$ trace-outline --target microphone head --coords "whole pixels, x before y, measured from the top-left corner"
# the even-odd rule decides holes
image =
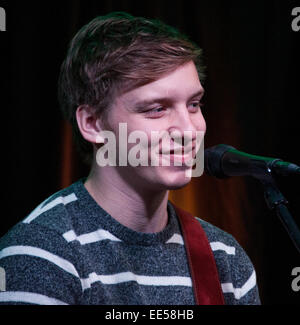
[[[298,174],[300,173],[300,167],[293,163],[282,161],[281,159],[251,155],[237,150],[233,147],[225,144],[220,144],[204,150],[204,170],[207,175],[219,178],[224,178],[234,176],[250,176],[259,179],[264,179],[270,175],[270,173],[282,176],[286,176]]]
[[[231,149],[235,149],[234,147],[224,144],[221,144],[205,149],[204,154],[204,170],[207,175],[212,176],[219,178],[224,178],[229,177],[224,174],[222,167],[222,163],[221,165],[223,155],[229,150]]]

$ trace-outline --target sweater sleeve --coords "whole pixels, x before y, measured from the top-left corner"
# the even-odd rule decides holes
[[[0,304],[32,304],[49,305],[76,304],[78,298],[82,293],[82,287],[80,277],[76,268],[75,254],[61,235],[51,229],[34,223],[28,224],[21,222],[9,231],[5,236],[0,239],[0,264],[2,280],[2,287],[0,293]]]
[[[220,266],[220,273],[222,273],[223,283],[221,284],[224,295],[228,304],[235,305],[260,305],[260,300],[259,293],[257,284],[256,273],[255,269],[250,259],[244,250],[232,236],[231,239],[231,247],[235,247],[235,254],[227,254],[226,259],[227,262],[225,266]],[[221,254],[221,251],[215,251],[215,254]],[[225,272],[224,268],[229,269]],[[227,272],[226,276],[223,274]]]
[[[233,236],[214,226],[200,219],[199,220],[205,231],[211,246],[215,258],[225,302],[228,305],[261,305],[256,278],[256,274],[255,269],[249,257]]]

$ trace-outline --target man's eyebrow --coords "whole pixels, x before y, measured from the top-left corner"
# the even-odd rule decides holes
[[[169,102],[173,100],[169,97],[155,97],[151,98],[139,101],[134,104],[134,109],[138,110],[143,108],[154,103],[156,103]],[[190,100],[196,97],[201,96],[204,94],[204,89],[201,89],[199,90],[190,96],[188,100]]]
[[[199,96],[203,96],[205,91],[203,90],[205,89],[202,89],[198,91],[191,96],[190,95],[189,100],[193,99],[194,98]]]

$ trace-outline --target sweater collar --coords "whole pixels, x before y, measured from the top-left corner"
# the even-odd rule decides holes
[[[122,241],[132,245],[141,245],[143,246],[163,244],[172,237],[174,233],[180,233],[179,226],[175,210],[170,201],[169,200],[167,205],[168,215],[168,222],[166,226],[162,231],[155,233],[144,233],[135,231],[121,224],[115,219],[97,203],[84,186],[85,178],[83,178],[72,185],[75,193],[78,198],[79,208],[83,218],[82,222],[88,222],[98,228],[106,230]]]

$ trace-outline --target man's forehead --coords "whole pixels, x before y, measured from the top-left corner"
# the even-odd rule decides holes
[[[175,98],[181,96],[189,97],[196,93],[205,92],[200,82],[197,71],[193,62],[185,64],[184,66],[178,68],[172,72],[154,81],[138,87],[131,90],[125,93],[120,96],[120,100],[132,104],[139,101],[144,100],[144,101],[149,100],[156,98],[172,97]]]
[[[201,96],[204,94],[204,90],[201,84],[199,84],[192,87],[170,87],[155,89],[144,89],[141,91],[138,90],[125,94],[119,98],[119,102],[121,102],[124,104],[136,105],[141,104],[145,104],[153,102],[171,101],[188,100],[194,97]]]

